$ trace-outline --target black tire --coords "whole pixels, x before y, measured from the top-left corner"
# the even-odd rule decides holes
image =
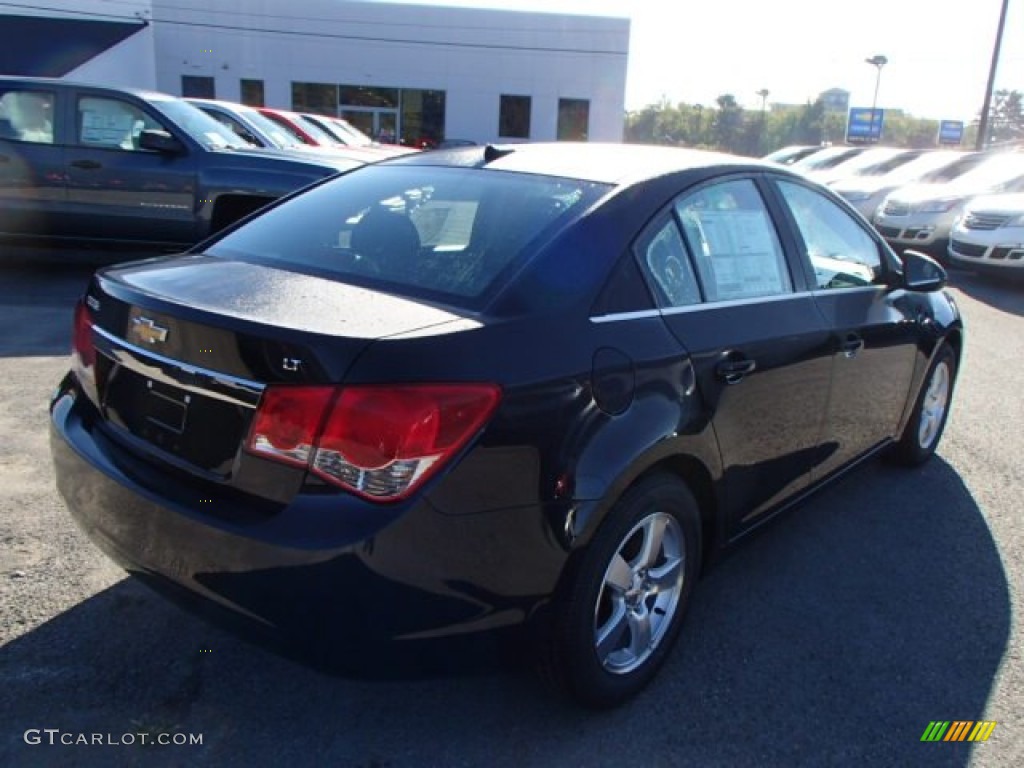
[[[948,343],[943,342],[936,354],[927,372],[910,418],[892,454],[897,462],[906,466],[919,466],[932,457],[941,438],[949,413],[957,369],[957,361],[955,353]],[[936,412],[938,394],[942,394],[941,412]]]
[[[701,528],[697,503],[685,484],[672,474],[656,474],[643,479],[621,496],[593,538],[556,604],[542,654],[543,675],[579,703],[590,708],[607,708],[619,705],[642,690],[656,674],[677,639],[700,566]],[[657,542],[650,556],[643,558],[643,546],[647,542]],[[629,589],[619,588],[624,582],[624,566],[628,568]],[[599,648],[599,630],[605,630],[606,643]]]

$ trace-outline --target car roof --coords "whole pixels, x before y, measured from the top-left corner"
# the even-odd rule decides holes
[[[65,88],[85,88],[113,93],[130,94],[146,100],[181,100],[181,98],[164,92],[129,87],[111,86],[94,83],[75,81],[71,81],[55,78],[23,77],[17,76],[0,76],[0,82],[7,83],[16,83]]]
[[[617,185],[694,169],[726,166],[755,167],[777,170],[776,165],[756,159],[700,150],[648,145],[626,144],[557,142],[460,147],[402,156],[386,163],[475,167],[485,166],[490,169],[563,177]]]
[[[215,99],[210,99],[194,97],[181,97],[186,101],[198,105],[207,105],[219,108],[225,111],[235,113],[244,113],[247,111],[257,111],[256,108],[238,103]]]

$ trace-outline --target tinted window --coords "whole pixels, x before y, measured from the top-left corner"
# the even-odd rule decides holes
[[[676,307],[699,303],[701,299],[698,284],[688,257],[678,228],[673,218],[667,218],[662,224],[656,225],[650,233],[641,238],[637,250],[644,272],[648,277],[659,305],[663,307]]]
[[[407,295],[433,297],[455,304],[474,306],[505,269],[529,253],[530,245],[546,238],[566,220],[578,214],[606,190],[605,186],[582,181],[472,169],[370,166],[312,190],[272,210],[214,244],[208,251],[213,255],[281,265],[357,283],[375,285]]]
[[[203,111],[192,104],[179,99],[155,99],[149,102],[150,106],[169,120],[178,128],[186,132],[194,140],[209,149],[214,149],[227,147],[244,148],[250,145]]]
[[[240,83],[241,103],[250,106],[264,106],[264,81],[256,79],[241,79]]]
[[[54,144],[53,110],[55,101],[53,93],[34,90],[0,90],[0,139],[10,139],[27,142],[45,144]]]
[[[499,123],[499,136],[513,138],[529,138],[530,134],[531,108],[531,96],[507,95],[502,94],[500,98]]]
[[[853,216],[823,195],[805,186],[780,180],[779,186],[798,226],[816,277],[817,288],[841,288],[868,285],[879,279],[881,272],[879,248],[875,242]]]
[[[211,99],[215,98],[215,81],[213,77],[205,76],[189,76],[185,75],[181,77],[182,83],[182,97],[204,98]]]
[[[680,219],[687,244],[694,257],[707,300],[732,300],[783,294],[794,290],[779,240],[759,192],[751,180],[738,180],[709,185],[680,199],[675,207]]]
[[[589,101],[581,99],[563,99],[558,101],[557,137],[558,141],[587,141],[589,132]]]

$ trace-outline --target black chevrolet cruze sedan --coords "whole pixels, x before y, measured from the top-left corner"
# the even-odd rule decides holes
[[[388,646],[413,655],[422,644],[511,632],[528,640],[545,674],[586,706],[615,706],[651,680],[677,638],[702,561],[825,483],[883,449],[907,465],[929,459],[945,426],[963,343],[963,327],[940,266],[914,251],[899,259],[855,212],[831,192],[784,168],[724,155],[635,145],[536,145],[466,147],[413,155],[358,169],[292,195],[186,253],[104,269],[95,276],[76,310],[72,367],[51,402],[52,445],[59,489],[73,515],[100,548],[151,586],[309,649],[366,663],[353,649]]]

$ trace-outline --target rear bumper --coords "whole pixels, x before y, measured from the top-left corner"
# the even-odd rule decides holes
[[[411,644],[421,647],[448,638],[504,631],[527,622],[554,590],[567,556],[546,528],[548,510],[540,506],[466,514],[441,514],[424,499],[397,509],[379,508],[348,496],[302,494],[274,513],[240,521],[206,512],[221,501],[189,492],[178,479],[166,477],[108,441],[79,415],[73,379],[69,376],[51,403],[51,446],[58,488],[75,520],[97,546],[121,566],[179,602],[263,640],[307,650],[326,651],[332,658],[356,650],[403,653]]]

